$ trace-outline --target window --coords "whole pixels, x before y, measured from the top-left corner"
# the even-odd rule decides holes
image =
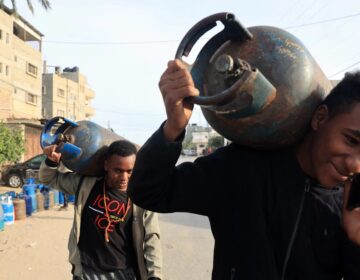
[[[40,168],[41,163],[46,159],[46,155],[42,154],[43,155],[36,156],[36,157],[32,159],[27,162],[26,163],[27,167],[29,168],[33,168],[37,169]]]
[[[2,30],[0,28],[0,40],[1,40],[3,36],[2,35]]]
[[[58,108],[57,113],[57,115],[60,116],[64,116],[65,114],[64,110],[59,110]]]
[[[2,66],[4,65],[1,63],[0,64],[0,73],[4,72],[3,71],[2,67],[3,68]]]
[[[6,33],[6,42],[8,45],[9,41],[9,33]]]
[[[17,62],[17,56],[14,56],[14,61]]]
[[[38,70],[37,66],[34,65],[30,63],[27,63],[27,73],[32,75],[36,77],[37,75]]]
[[[7,65],[6,64],[5,71],[6,76],[10,75],[9,74],[9,66]]]
[[[32,104],[37,104],[37,96],[33,94],[29,93],[27,93],[26,98],[26,102]]]
[[[57,91],[57,95],[60,97],[64,98],[65,96],[65,91],[62,89],[58,88]]]
[[[42,95],[46,95],[46,87],[44,86],[42,86]]]

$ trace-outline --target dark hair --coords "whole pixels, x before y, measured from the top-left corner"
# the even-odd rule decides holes
[[[353,72],[345,73],[345,77],[331,90],[329,94],[325,99],[320,105],[326,105],[328,108],[329,116],[332,117],[340,113],[350,112],[352,108],[355,104],[360,102],[360,70]]]
[[[113,155],[117,155],[119,156],[126,157],[137,153],[137,149],[135,145],[132,143],[126,140],[119,140],[114,142],[108,147],[105,158],[107,159]]]

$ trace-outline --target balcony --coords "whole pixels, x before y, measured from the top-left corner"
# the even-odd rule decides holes
[[[89,88],[85,88],[85,95],[86,99],[94,99],[95,97],[95,92]]]
[[[85,112],[86,118],[89,118],[95,115],[95,108],[88,106],[85,107]]]

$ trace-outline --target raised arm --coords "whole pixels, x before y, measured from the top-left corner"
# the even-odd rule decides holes
[[[198,95],[199,91],[194,87],[194,83],[186,65],[179,60],[169,61],[167,68],[161,77],[159,87],[163,98],[167,116],[167,120],[160,128],[147,142],[138,152],[135,167],[129,185],[128,191],[135,203],[145,208],[160,212],[171,212],[180,211],[191,212],[201,214],[207,214],[207,203],[210,204],[211,196],[202,192],[207,187],[207,181],[210,177],[206,170],[202,169],[202,165],[189,163],[175,167],[181,151],[181,143],[185,129],[192,114],[193,105],[185,98]],[[210,187],[207,191],[211,192]]]
[[[45,147],[43,151],[47,156],[46,160],[41,163],[39,174],[39,178],[42,183],[60,191],[70,194],[74,195],[76,194],[76,190],[80,181],[81,176],[73,172],[63,173],[58,170],[60,162],[61,154],[56,152],[56,145],[50,145],[52,146]]]
[[[168,141],[174,141],[183,131],[188,123],[191,116],[194,105],[186,100],[187,97],[199,95],[199,91],[195,88],[192,77],[185,64],[179,60],[175,60],[173,61],[169,61],[167,68],[161,77],[159,83],[159,87],[163,98],[167,116],[167,120],[163,128],[165,137]]]

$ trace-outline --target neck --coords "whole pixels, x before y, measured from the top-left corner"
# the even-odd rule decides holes
[[[298,146],[295,151],[296,157],[299,164],[303,172],[307,175],[311,177],[315,178],[315,175],[313,171],[314,169],[312,163],[311,156],[312,150],[311,152],[312,140],[312,133],[309,133]]]
[[[116,189],[120,191],[125,192],[127,191],[127,188],[123,188],[115,186],[115,187],[111,185],[111,184],[108,180],[106,176],[104,179],[106,189]]]

